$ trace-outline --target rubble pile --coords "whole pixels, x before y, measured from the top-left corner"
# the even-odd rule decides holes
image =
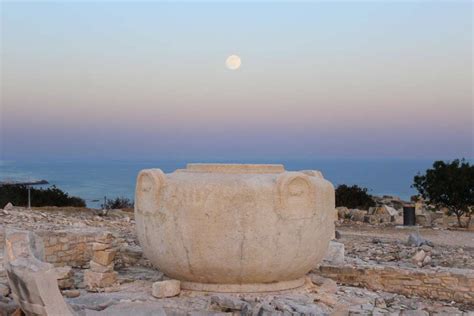
[[[379,238],[359,236],[356,241],[350,237],[343,237],[339,240],[345,244],[345,255],[350,258],[359,259],[366,263],[371,263],[390,265],[413,268],[418,267],[437,267],[435,266],[469,269],[474,269],[474,249],[462,246],[456,247],[430,244],[413,245],[403,241],[384,238]]]

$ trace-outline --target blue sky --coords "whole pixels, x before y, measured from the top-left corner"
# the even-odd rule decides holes
[[[347,158],[367,157],[448,158],[473,156],[472,54],[472,5],[470,1],[440,2],[381,2],[236,3],[232,4],[206,3],[113,2],[3,2],[1,16],[1,89],[1,153],[3,158],[22,158],[33,154],[42,157],[121,157],[224,156],[338,157]],[[234,72],[226,68],[223,62],[232,53],[242,58],[242,67]]]

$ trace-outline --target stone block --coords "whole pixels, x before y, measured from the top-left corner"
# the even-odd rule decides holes
[[[92,260],[97,263],[102,264],[100,265],[106,266],[110,264],[113,260],[115,256],[116,252],[115,250],[102,250],[98,251],[94,251]]]
[[[101,243],[110,243],[112,242],[114,237],[113,236],[111,232],[109,232],[105,231],[107,232],[102,232],[100,235],[96,236],[95,241]]]
[[[344,264],[345,256],[344,244],[339,242],[334,241],[330,241],[326,254],[323,260],[328,263],[336,265]]]
[[[91,290],[94,290],[98,288],[102,288],[109,287],[113,285],[117,282],[117,272],[108,272],[104,273],[96,272],[90,270],[86,270],[84,273],[84,282],[87,288]]]
[[[101,243],[96,242],[92,243],[92,250],[95,251],[107,250],[108,249],[111,247],[111,244],[107,243]]]
[[[363,222],[366,215],[367,215],[367,211],[364,210],[352,209],[350,211],[351,220],[361,222]]]
[[[10,230],[6,232],[5,243],[5,268],[11,289],[11,295],[26,315],[73,315],[73,313],[64,300],[57,285],[57,273],[52,265],[42,261],[44,257],[43,252],[43,242],[38,236],[30,232]]]
[[[114,264],[113,262],[106,266],[100,264],[93,261],[90,261],[90,269],[95,272],[105,273],[106,272],[112,272],[114,269]]]
[[[163,281],[160,281],[153,283],[152,288],[152,295],[155,297],[160,298],[171,297],[179,295],[180,291],[180,281],[176,280],[167,280]]]

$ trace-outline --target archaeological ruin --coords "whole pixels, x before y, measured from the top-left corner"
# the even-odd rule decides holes
[[[474,234],[472,230],[458,229],[454,226],[456,219],[437,212],[429,212],[418,204],[416,216],[421,220],[418,226],[402,226],[402,209],[408,202],[392,197],[376,197],[377,206],[364,210],[334,207],[334,187],[317,171],[288,171],[281,165],[189,164],[186,168],[165,174],[159,169],[142,170],[137,177],[135,212],[117,209],[101,212],[86,208],[46,207],[28,209],[10,204],[0,212],[0,315],[278,315],[451,315],[472,316],[474,312]]]

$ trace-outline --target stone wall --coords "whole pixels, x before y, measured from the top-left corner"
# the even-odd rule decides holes
[[[41,236],[44,243],[45,259],[48,262],[56,266],[87,267],[92,256],[92,244],[104,234],[103,230],[95,229],[87,229],[81,228],[79,229],[73,229],[53,231],[47,230],[34,232]]]
[[[101,240],[109,232],[100,228],[73,228],[61,230],[46,230],[42,229],[33,231],[43,239],[45,255],[45,261],[51,263],[57,267],[68,266],[80,268],[89,268],[89,263],[92,258],[92,244],[96,242],[102,242]],[[150,266],[149,261],[143,258],[142,251],[139,246],[132,246],[124,244],[124,239],[118,236],[113,236],[112,244],[117,247],[117,254],[114,260],[115,267],[120,268],[139,264],[142,265]],[[5,230],[0,227],[0,260],[3,253]]]
[[[428,298],[444,300],[451,300],[459,302],[474,303],[474,270],[466,269],[443,268],[429,269],[418,269],[391,267],[379,265],[355,266],[349,266],[321,265],[318,272],[323,276],[331,278],[343,284],[355,286],[360,286],[368,288],[372,290],[381,290],[411,296],[416,295]]]

